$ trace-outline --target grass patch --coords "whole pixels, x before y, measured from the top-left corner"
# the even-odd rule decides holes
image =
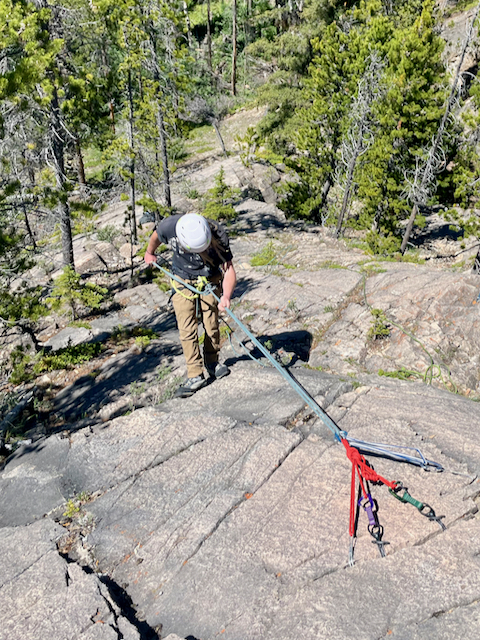
[[[466,11],[473,7],[477,4],[477,0],[459,0],[456,5],[450,8],[446,9],[444,17],[446,18],[458,13]],[[449,24],[450,28],[454,26],[453,20],[451,25]]]
[[[57,370],[66,370],[71,369],[78,365],[91,360],[100,354],[106,347],[101,343],[88,343],[68,347],[49,353],[42,351],[33,356],[26,354],[23,350],[18,349],[13,352],[11,357],[13,365],[13,369],[10,380],[14,384],[18,384],[31,381],[40,375],[47,372]]]
[[[252,256],[251,263],[252,266],[259,266],[274,265],[278,264],[277,258],[277,254],[272,241],[270,241],[261,251],[256,253]]]
[[[110,337],[110,340],[115,344],[123,344],[127,342],[133,337],[137,343],[137,339],[148,339],[147,345],[152,340],[157,338],[158,336],[152,329],[136,326],[132,328],[125,328],[118,325]],[[145,341],[141,340],[138,343],[140,347]]]
[[[71,321],[68,325],[68,326],[76,328],[84,328],[89,330],[91,329],[91,325],[90,323],[85,321],[78,320],[76,321]]]
[[[194,156],[205,153],[215,151],[217,148],[217,138],[213,126],[209,125],[203,125],[194,128],[190,131],[188,140],[186,142],[186,146],[189,156]]]
[[[101,182],[104,178],[104,163],[102,151],[92,145],[83,150],[83,158],[85,170],[85,174],[87,181],[97,181]]]
[[[373,317],[373,321],[371,326],[367,334],[367,338],[372,341],[374,340],[386,338],[390,335],[390,330],[388,320],[383,310],[375,308],[371,308],[370,311]]]
[[[182,377],[176,376],[171,382],[167,384],[161,395],[156,400],[156,404],[161,404],[172,398],[173,398],[176,390],[182,381]]]
[[[320,269],[345,269],[348,268],[344,266],[334,262],[335,261],[328,260],[319,264],[318,267]]]
[[[405,369],[406,368],[402,367],[400,369],[392,371],[385,371],[381,368],[378,372],[378,375],[381,376],[403,380],[411,380],[415,378],[422,377],[417,372]]]
[[[381,267],[377,264],[366,263],[361,266],[360,271],[362,273],[366,273],[364,274],[371,275],[381,273],[383,273],[387,271],[386,269]]]

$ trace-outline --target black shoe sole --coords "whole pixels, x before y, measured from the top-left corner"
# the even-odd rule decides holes
[[[176,389],[178,390],[174,393],[173,398],[186,398],[191,396],[194,395],[195,391],[181,391],[180,389]]]
[[[185,387],[179,387],[175,392],[173,396],[175,398],[185,398],[189,397],[193,395],[199,390],[207,385],[207,381],[205,380],[203,384],[194,390],[183,388]]]

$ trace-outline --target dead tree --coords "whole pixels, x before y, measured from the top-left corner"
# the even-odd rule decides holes
[[[183,9],[185,17],[185,21],[187,34],[188,45],[190,50],[193,51],[193,43],[191,29],[191,25],[189,15],[187,1],[183,0]]]
[[[368,66],[359,83],[358,92],[351,109],[351,123],[341,147],[341,155],[342,163],[346,168],[346,175],[343,200],[336,227],[336,238],[341,234],[342,228],[354,185],[354,174],[359,159],[368,149],[374,141],[372,108],[385,91],[381,79],[382,73],[385,66],[378,53],[374,51],[369,57],[370,61]]]
[[[211,24],[211,9],[210,0],[207,0],[207,60],[209,69],[212,74],[212,47]]]
[[[233,0],[233,7],[232,42],[232,63],[231,86],[231,91],[233,96],[237,95],[236,94],[236,86],[237,64],[237,0]]]
[[[203,97],[197,96],[186,105],[186,115],[182,116],[188,121],[198,123],[202,123],[207,122],[214,127],[223,155],[227,158],[228,154],[219,126],[221,119],[225,116],[228,111],[228,106],[232,99],[225,101],[218,99],[213,103],[208,102]]]
[[[449,96],[446,103],[444,113],[438,129],[428,153],[427,158],[423,165],[418,163],[413,179],[409,186],[406,194],[413,203],[411,213],[403,236],[400,253],[404,254],[420,207],[426,203],[429,197],[434,190],[436,183],[436,175],[445,166],[445,158],[442,145],[447,123],[458,100],[458,88],[461,74],[461,70],[465,56],[472,39],[474,25],[480,12],[480,1],[477,6],[466,36]]]

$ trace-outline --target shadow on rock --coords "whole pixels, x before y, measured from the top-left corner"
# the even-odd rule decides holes
[[[129,393],[130,384],[141,385],[146,385],[155,383],[156,371],[161,361],[172,359],[181,354],[181,348],[179,344],[158,344],[151,344],[144,352],[136,353],[130,351],[124,352],[106,361],[102,366],[99,375],[90,374],[81,377],[68,387],[65,388],[55,397],[53,411],[68,420],[76,419],[88,415],[106,405],[114,403]]]
[[[272,355],[277,361],[281,361],[286,366],[293,366],[297,361],[308,362],[313,338],[312,334],[308,331],[304,330],[295,330],[297,331],[284,332],[277,334],[259,336],[257,339]],[[224,362],[229,366],[241,360],[250,360],[249,356],[246,354],[229,358]],[[265,357],[257,347],[248,350],[255,359],[261,359]],[[249,338],[246,338],[243,342],[248,349]]]
[[[250,278],[240,278],[237,283],[235,289],[234,298],[234,302],[238,304],[246,293],[251,292],[257,285],[258,287],[258,282]]]
[[[161,627],[153,628],[145,621],[139,619],[131,598],[124,589],[107,575],[100,576],[101,581],[107,588],[111,598],[120,609],[122,614],[138,632],[141,640],[158,640],[161,636]]]

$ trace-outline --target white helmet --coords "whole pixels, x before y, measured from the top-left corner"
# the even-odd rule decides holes
[[[180,217],[176,224],[176,235],[182,247],[188,251],[194,253],[199,253],[205,251],[210,245],[212,235],[210,227],[206,219],[199,214],[189,213]]]

